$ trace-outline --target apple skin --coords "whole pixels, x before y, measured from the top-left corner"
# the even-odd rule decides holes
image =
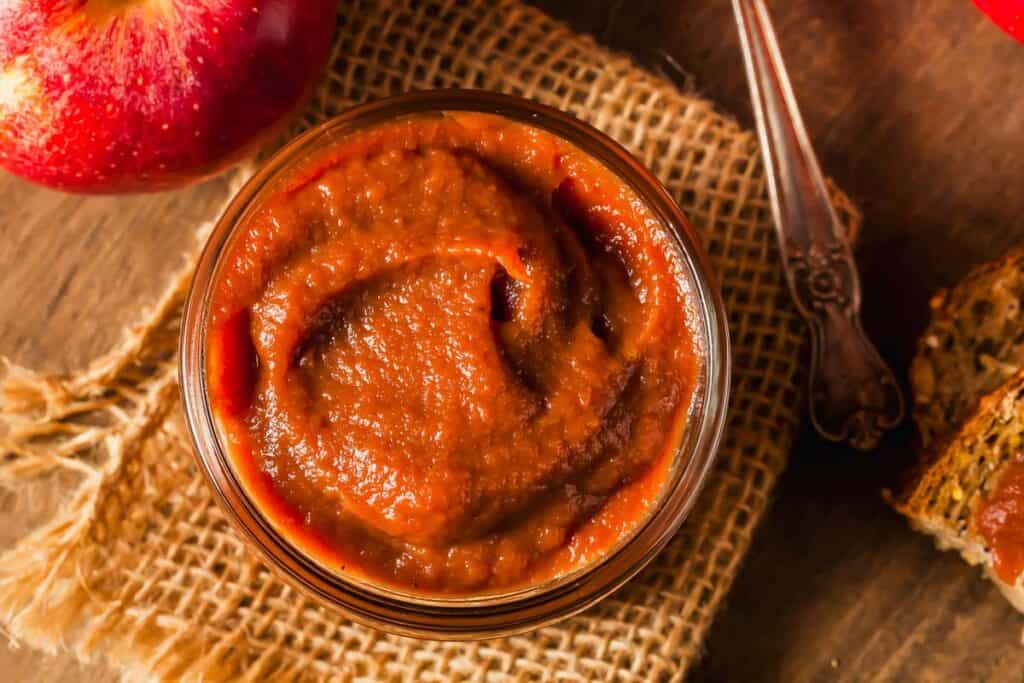
[[[993,22],[1019,41],[1024,42],[1024,0],[974,0],[976,6],[990,18]]]
[[[0,166],[22,177],[58,190],[89,193],[120,193],[169,189],[212,175],[249,153],[303,103],[329,58],[338,0],[7,0],[0,3]]]

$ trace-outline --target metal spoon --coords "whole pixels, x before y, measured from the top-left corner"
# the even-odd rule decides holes
[[[796,306],[811,330],[810,414],[816,430],[828,440],[847,442],[859,450],[873,450],[884,433],[903,420],[904,397],[892,374],[862,329],[860,318],[861,296],[859,278],[851,249],[830,201],[825,182],[803,123],[764,0],[733,0],[767,175],[770,198],[788,284]]]

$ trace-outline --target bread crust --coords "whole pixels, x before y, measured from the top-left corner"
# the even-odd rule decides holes
[[[995,390],[1024,364],[1024,246],[1013,248],[1000,258],[977,266],[955,287],[939,291],[931,300],[931,319],[917,346],[917,353],[911,364],[909,377],[913,398],[913,415],[918,431],[918,449],[924,459],[929,459],[942,450],[949,439],[975,407],[981,397]]]
[[[996,582],[1018,608],[1024,607],[1024,592],[1020,576],[1012,586],[998,579],[994,571],[992,553],[975,527],[974,518],[978,507],[994,490],[1007,465],[1015,459],[1024,443],[1024,371],[1019,371],[995,391],[984,397],[971,415],[938,453],[926,463],[909,486],[898,495],[887,493],[887,498],[896,510],[908,518],[914,528],[935,538],[938,548],[956,550],[971,564],[984,566],[987,576]]]

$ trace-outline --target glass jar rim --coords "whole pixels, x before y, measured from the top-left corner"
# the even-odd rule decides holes
[[[706,256],[689,222],[660,182],[618,143],[596,129],[564,112],[517,97],[476,90],[433,90],[405,94],[359,105],[295,138],[271,157],[238,192],[215,226],[202,253],[186,299],[182,318],[179,373],[184,411],[196,458],[226,516],[277,574],[302,591],[359,622],[400,635],[446,639],[468,639],[500,636],[531,630],[578,613],[613,592],[646,566],[675,534],[693,506],[714,461],[726,417],[730,372],[729,340],[722,299],[711,278]],[[684,265],[690,323],[697,326],[703,353],[700,375],[680,441],[675,447],[673,472],[653,510],[638,528],[598,560],[546,582],[501,593],[463,596],[418,596],[378,586],[328,570],[283,538],[247,493],[222,445],[209,403],[205,375],[205,334],[212,290],[225,246],[266,189],[323,141],[390,120],[409,116],[449,112],[468,112],[494,115],[548,132],[572,144],[616,175],[638,196],[676,242]]]

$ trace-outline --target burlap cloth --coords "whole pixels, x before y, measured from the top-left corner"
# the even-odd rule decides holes
[[[4,386],[0,478],[9,483],[68,469],[81,475],[56,517],[0,558],[0,616],[9,635],[44,649],[67,647],[85,660],[105,656],[131,678],[282,681],[316,679],[655,681],[681,680],[698,654],[702,639],[732,582],[797,430],[802,401],[799,361],[805,334],[784,288],[755,139],[715,111],[710,102],[685,94],[538,12],[510,0],[343,2],[332,67],[297,129],[320,122],[358,102],[415,89],[460,86],[513,92],[572,112],[623,142],[662,180],[694,221],[723,287],[735,352],[731,410],[717,466],[684,529],[651,566],[625,588],[582,615],[528,635],[474,644],[429,642],[386,636],[326,611],[275,578],[229,526],[193,461],[182,423],[176,383],[176,350],[180,307],[192,262],[122,345],[78,375],[48,378],[11,366]],[[853,230],[860,219],[854,207],[838,192],[834,199],[846,225]],[[235,171],[239,184],[249,171]]]

